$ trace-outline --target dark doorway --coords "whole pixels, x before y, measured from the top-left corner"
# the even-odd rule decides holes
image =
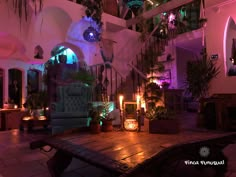
[[[3,108],[3,87],[4,89],[3,84],[3,69],[0,69],[0,108]]]
[[[28,70],[27,73],[27,95],[29,95],[33,93],[37,93],[39,90],[39,71],[37,70]]]
[[[9,101],[13,102],[15,104],[19,106],[17,107],[21,107],[22,103],[22,71],[21,71],[17,69],[9,69],[8,73],[9,79],[9,86],[8,90],[9,96],[8,94],[9,98]]]

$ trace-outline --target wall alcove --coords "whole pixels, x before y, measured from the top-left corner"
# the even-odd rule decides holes
[[[225,46],[224,44],[225,52],[225,67],[226,75],[229,76],[236,76],[236,41],[236,25],[234,19],[231,17],[230,16],[226,25],[225,36]]]

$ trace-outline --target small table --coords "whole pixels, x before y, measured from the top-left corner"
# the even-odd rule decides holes
[[[13,109],[0,109],[0,116],[1,122],[0,126],[1,124],[0,130],[2,131],[6,130],[6,120],[7,114],[11,113],[12,112],[19,112],[22,110],[20,108],[17,108]]]
[[[23,117],[21,121],[21,126],[20,126],[21,128],[19,129],[24,130],[25,125],[26,126],[28,131],[32,131],[35,126],[42,126],[43,128],[47,128],[48,124],[48,119],[44,116],[40,116],[37,118],[36,118],[32,116],[25,116],[27,117]]]

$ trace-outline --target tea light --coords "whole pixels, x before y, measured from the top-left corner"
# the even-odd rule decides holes
[[[120,110],[123,110],[123,102],[124,96],[122,95],[119,96]]]
[[[44,116],[39,116],[38,120],[46,120],[46,117]]]
[[[26,117],[24,117],[23,120],[26,121],[27,121],[32,119],[32,117],[28,116]]]
[[[140,110],[140,103],[141,99],[140,95],[137,95],[136,98],[137,110]]]
[[[14,109],[17,109],[18,107],[18,105],[14,105]]]

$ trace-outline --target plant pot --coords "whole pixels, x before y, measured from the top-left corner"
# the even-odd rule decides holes
[[[101,127],[103,132],[109,132],[113,130],[112,120],[103,120],[102,123],[102,127]]]
[[[90,132],[93,134],[97,134],[101,132],[101,127],[99,123],[90,123]]]
[[[179,124],[179,120],[175,119],[169,119],[167,120],[153,120],[149,121],[149,133],[165,133],[170,134],[179,133],[180,129]]]

